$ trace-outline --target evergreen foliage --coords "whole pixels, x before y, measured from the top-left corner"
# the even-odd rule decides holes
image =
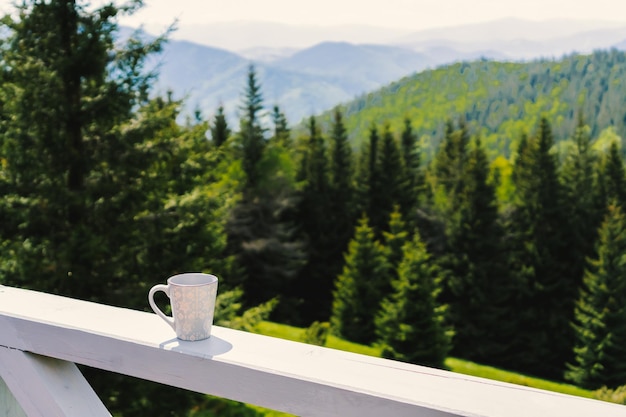
[[[248,69],[247,82],[243,97],[243,101],[240,108],[242,115],[240,122],[240,143],[242,155],[242,166],[246,176],[248,187],[253,188],[259,179],[258,164],[262,157],[266,142],[265,135],[265,130],[261,124],[261,119],[263,107],[263,99],[261,91],[261,87],[258,81],[255,67],[251,64]]]
[[[280,109],[278,105],[273,106],[272,118],[274,129],[273,135],[271,140],[278,143],[281,146],[288,149],[291,145],[291,140],[290,129],[285,115]]]
[[[403,257],[403,248],[405,244],[410,237],[398,205],[396,205],[393,212],[391,213],[388,227],[389,231],[387,232],[383,232],[385,247],[390,268],[394,271],[396,271]]]
[[[374,232],[370,226],[368,220],[365,216],[360,219],[353,238],[349,245],[348,251],[345,256],[345,265],[342,273],[337,277],[333,300],[331,320],[331,327],[336,334],[348,340],[369,345],[376,340],[374,318],[382,299],[385,295],[382,290],[389,285],[389,266],[386,259],[384,248],[375,238]]]
[[[373,227],[381,234],[388,230],[390,216],[394,210],[394,206],[400,204],[402,199],[404,174],[404,170],[402,158],[397,142],[387,123],[383,131],[380,153],[378,159],[376,172],[377,176],[373,179],[376,184],[375,191],[370,194],[370,198],[372,202],[370,213]]]
[[[211,132],[211,136],[214,146],[219,148],[222,144],[226,142],[230,136],[231,132],[227,122],[226,117],[224,113],[224,107],[220,105],[217,110],[216,114],[215,114],[213,123],[210,130]]]
[[[95,7],[69,0],[29,1],[17,5],[17,13],[4,19],[0,104],[0,277],[2,283],[133,308],[144,309],[146,289],[156,280],[187,270],[211,271],[220,277],[218,324],[250,331],[264,318],[310,327],[307,340],[322,344],[329,329],[349,340],[367,344],[379,342],[386,357],[440,368],[447,354],[556,379],[564,377],[588,388],[623,385],[626,369],[620,361],[626,352],[624,263],[626,179],[619,135],[625,133],[623,84],[626,54],[615,51],[524,64],[487,62],[461,63],[410,77],[383,89],[378,102],[392,107],[403,96],[402,111],[382,111],[367,96],[357,100],[363,110],[357,117],[354,103],[334,108],[328,132],[322,131],[325,116],[309,119],[306,133],[295,137],[277,104],[268,115],[274,130],[267,132],[260,84],[254,66],[248,67],[238,132],[231,132],[221,105],[211,121],[195,120],[179,124],[182,102],[150,95],[155,73],[146,70],[146,60],[161,49],[165,36],[146,42],[138,33],[121,43],[116,22],[120,15],[134,12],[143,2]],[[183,415],[197,398],[192,394],[85,371],[112,411],[121,415],[161,415],[175,403]],[[534,135],[522,133],[537,125]],[[614,126],[599,136],[600,128]]]
[[[356,173],[356,189],[357,197],[356,206],[358,215],[366,214],[369,218],[375,209],[375,203],[372,199],[372,195],[375,195],[378,189],[377,177],[378,179],[377,165],[379,149],[379,135],[377,125],[371,125],[369,131],[369,137],[366,145],[362,148],[358,159],[358,163]]]
[[[596,153],[591,147],[591,139],[589,135],[589,128],[585,125],[581,115],[579,115],[579,121],[573,136],[572,145],[566,154],[561,169],[561,182],[563,186],[564,207],[567,224],[564,235],[568,243],[569,262],[566,266],[569,275],[576,278],[574,285],[577,289],[581,284],[587,258],[594,255],[594,243],[597,237],[597,231],[602,221],[603,215],[607,204],[598,191],[603,187],[598,187],[596,177],[597,157]]]
[[[424,181],[424,176],[421,169],[421,156],[417,136],[413,129],[410,119],[408,117],[404,119],[404,127],[401,134],[400,149],[402,157],[403,167],[403,177],[401,181],[402,190],[400,194],[399,202],[401,210],[403,216],[409,224],[410,229],[416,225],[416,212],[420,198],[423,193]]]
[[[294,283],[294,291],[301,302],[298,309],[298,313],[292,316],[302,316],[303,323],[310,323],[317,320],[324,320],[329,317],[331,310],[333,282],[335,277],[329,269],[335,257],[335,246],[332,241],[334,226],[332,222],[331,190],[329,170],[325,141],[316,125],[315,118],[311,117],[309,121],[309,135],[306,141],[298,178],[304,184],[300,192],[297,210],[298,225],[300,230],[304,235],[307,243],[307,261],[298,278]]]
[[[342,114],[338,108],[335,113],[330,134],[330,159],[329,163],[330,187],[330,212],[325,215],[332,217],[332,232],[333,236],[328,243],[333,247],[329,251],[333,256],[328,267],[329,274],[334,278],[340,273],[343,265],[343,254],[347,249],[348,243],[353,234],[356,221],[355,201],[356,195],[356,188],[354,182],[354,162],[353,153],[348,141]]]
[[[626,210],[626,173],[624,167],[624,161],[617,141],[612,141],[609,148],[608,154],[605,154],[601,161],[598,178],[599,203],[603,214],[610,203],[614,203],[618,204],[622,210]]]
[[[403,257],[398,269],[397,278],[392,281],[393,291],[390,296],[385,298],[375,319],[377,337],[384,357],[428,366],[442,368],[451,346],[452,331],[445,324],[446,306],[439,304],[437,298],[440,291],[441,280],[438,271],[417,231],[412,241],[406,242],[403,248]]]
[[[15,15],[3,18],[3,81],[0,87],[0,191],[0,242],[0,282],[108,304],[140,309],[145,308],[145,293],[151,284],[175,273],[192,269],[215,272],[221,277],[229,275],[229,258],[224,255],[225,236],[221,225],[231,200],[216,186],[218,179],[205,170],[213,161],[205,135],[207,125],[180,126],[176,123],[180,102],[147,96],[155,74],[144,69],[147,58],[160,51],[164,37],[146,43],[135,33],[125,43],[116,41],[118,16],[135,11],[142,3],[138,1],[119,7],[109,4],[94,9],[83,2],[53,0],[21,2]],[[133,415],[140,406],[142,414],[157,415],[174,407],[187,411],[195,395],[85,368],[84,373],[113,414]]]
[[[511,270],[516,272],[521,288],[517,319],[516,340],[510,341],[517,355],[513,364],[531,373],[550,378],[558,378],[563,373],[565,361],[569,360],[573,334],[568,324],[571,320],[579,277],[569,276],[567,266],[570,261],[570,253],[567,246],[567,226],[563,204],[563,189],[558,180],[556,158],[550,151],[553,144],[552,133],[548,122],[545,118],[540,121],[537,134],[528,140],[522,138],[513,170],[513,180],[516,190],[516,194],[508,230],[511,235]]]
[[[266,142],[265,130],[262,126],[263,100],[255,68],[249,66],[245,92],[241,106],[242,114],[240,121],[238,152],[225,161],[232,167],[241,166],[245,178],[237,184],[240,194],[236,206],[230,211],[227,225],[229,253],[236,257],[237,276],[232,282],[232,286],[243,286],[245,306],[249,307],[265,302],[279,295],[285,295],[275,309],[279,318],[292,306],[288,296],[289,290],[305,260],[306,255],[293,218],[298,205],[295,188],[295,168],[289,151],[279,143]]]
[[[546,59],[529,62],[502,62],[482,60],[455,63],[415,74],[357,98],[341,106],[349,136],[356,146],[360,146],[371,124],[390,123],[392,131],[401,131],[405,118],[411,119],[422,148],[423,161],[429,161],[434,156],[445,133],[445,120],[452,115],[464,117],[472,131],[481,135],[490,159],[502,154],[508,159],[518,147],[518,141],[524,131],[538,123],[542,116],[554,121],[555,141],[567,139],[577,126],[577,114],[580,109],[589,122],[591,137],[597,137],[603,129],[612,126],[619,137],[626,137],[626,121],[623,116],[623,110],[626,106],[626,86],[622,81],[626,76],[626,52],[611,49],[582,55],[574,54],[557,59]]]
[[[451,322],[455,329],[454,354],[467,359],[493,364],[501,364],[506,363],[507,348],[511,333],[510,327],[506,326],[512,313],[508,310],[516,289],[505,267],[506,254],[503,248],[503,231],[500,225],[494,187],[488,181],[489,167],[486,155],[479,138],[476,138],[467,155],[467,161],[463,169],[463,185],[458,206],[455,212],[450,213],[447,221],[447,251],[440,263],[445,266],[449,274],[448,281]]]
[[[574,326],[576,338],[575,349],[575,361],[567,367],[566,378],[580,386],[595,389],[605,386],[609,388],[617,388],[626,382],[626,364],[623,359],[626,354],[626,221],[620,206],[611,205],[600,231],[600,237],[598,243],[598,257],[590,260],[584,279],[584,284],[575,307],[575,317]]]

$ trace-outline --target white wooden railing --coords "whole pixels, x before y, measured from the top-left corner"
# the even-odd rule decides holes
[[[183,342],[176,339],[171,328],[154,314],[93,303],[32,291],[0,286],[0,417],[9,416],[60,416],[93,417],[110,415],[76,367],[76,363],[303,416],[354,417],[436,417],[440,416],[559,417],[626,417],[626,407],[618,405],[457,374],[449,372],[238,331],[216,326],[210,339],[198,342]]]

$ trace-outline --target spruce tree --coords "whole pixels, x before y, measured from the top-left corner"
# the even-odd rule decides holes
[[[370,201],[372,202],[369,214],[371,217],[372,226],[380,235],[388,230],[390,216],[394,210],[394,206],[400,204],[404,190],[403,185],[404,176],[402,157],[399,150],[398,145],[390,129],[389,123],[384,128],[377,165],[375,182],[376,186],[370,194]]]
[[[247,77],[247,81],[242,104],[240,108],[242,115],[240,121],[240,130],[239,135],[242,154],[242,166],[246,175],[247,185],[250,188],[254,188],[258,181],[259,174],[257,165],[262,158],[264,149],[266,144],[265,131],[261,124],[261,120],[263,107],[263,99],[261,91],[261,87],[258,81],[255,67],[251,64],[248,69]]]
[[[374,318],[382,299],[386,296],[382,291],[389,283],[389,268],[386,258],[384,248],[375,238],[374,232],[370,226],[367,217],[362,217],[355,230],[355,234],[349,245],[348,251],[345,256],[345,263],[343,271],[337,278],[335,285],[331,319],[331,327],[336,334],[348,340],[369,345],[376,340]]]
[[[385,247],[390,268],[395,272],[399,265],[403,255],[403,247],[409,238],[409,234],[406,228],[406,224],[403,219],[398,205],[396,205],[390,216],[388,229],[389,231],[383,233]]]
[[[409,118],[404,118],[404,128],[401,135],[401,146],[400,146],[403,164],[403,168],[402,191],[399,202],[403,216],[409,224],[412,229],[416,224],[416,211],[418,207],[418,202],[423,191],[424,181],[424,176],[421,170],[421,158],[416,135],[414,132]]]
[[[466,161],[470,143],[470,138],[468,128],[464,120],[461,119],[458,124],[458,129],[455,130],[453,124],[450,120],[446,123],[445,136],[443,142],[440,146],[434,160],[434,175],[437,180],[437,186],[444,189],[450,200],[450,205],[453,210],[457,204],[457,197],[462,189],[464,180],[463,173]]]
[[[356,223],[355,201],[356,191],[354,181],[354,164],[352,151],[348,141],[347,132],[343,122],[343,118],[340,108],[335,108],[330,137],[329,179],[330,183],[330,209],[326,215],[332,225],[332,229],[328,241],[330,258],[328,259],[327,272],[333,278],[339,275],[343,266],[343,255],[347,250],[349,242],[353,234]]]
[[[450,349],[452,332],[445,324],[446,306],[439,304],[438,295],[441,289],[441,278],[438,274],[438,269],[428,253],[425,244],[421,241],[419,233],[415,232],[413,240],[404,244],[402,260],[398,268],[398,277],[392,281],[393,292],[385,298],[375,319],[378,344],[382,347],[382,357],[428,366],[442,368],[446,357]]]
[[[294,291],[302,303],[298,309],[298,313],[301,317],[301,324],[309,324],[314,321],[325,321],[330,317],[334,276],[328,269],[335,258],[334,247],[332,242],[334,226],[332,222],[331,193],[329,171],[325,142],[316,124],[315,118],[311,117],[308,124],[309,134],[304,145],[304,154],[302,158],[298,179],[304,184],[299,194],[296,216],[300,231],[304,234],[307,245],[308,260],[294,283]]]
[[[452,184],[454,180],[454,175],[453,168],[455,164],[456,156],[454,132],[455,130],[452,120],[447,120],[445,124],[444,137],[439,145],[438,150],[433,161],[432,168],[434,172],[434,177],[437,178],[439,184],[444,186],[446,190],[450,190]]]
[[[378,157],[379,153],[380,139],[377,126],[373,124],[370,126],[368,139],[361,151],[358,160],[358,164],[356,172],[356,210],[359,215],[364,213],[369,217],[375,209],[376,202],[372,200],[372,195],[376,195],[379,187],[378,176]]]
[[[219,148],[230,136],[231,132],[228,125],[224,112],[224,107],[220,104],[214,117],[214,120],[210,129],[212,139],[214,146]]]
[[[574,326],[576,339],[574,351],[575,361],[568,365],[568,370],[565,375],[567,379],[580,386],[590,389],[597,389],[603,386],[614,388],[623,385],[626,380],[626,363],[623,359],[626,355],[626,220],[620,206],[611,205],[599,233],[597,257],[589,261],[580,295],[576,303]]]
[[[480,140],[477,137],[468,152],[467,162],[464,167],[464,187],[461,191],[458,208],[447,221],[447,252],[443,257],[443,262],[450,273],[447,283],[450,291],[449,298],[451,322],[455,329],[454,353],[458,356],[483,363],[501,364],[506,362],[508,339],[512,330],[509,324],[509,305],[515,289],[511,277],[507,272],[504,261],[506,255],[503,249],[503,232],[500,224],[494,186],[488,182],[489,172],[489,164]]]
[[[570,257],[570,261],[567,267],[569,274],[573,279],[572,285],[578,288],[581,284],[587,257],[593,256],[597,232],[603,217],[604,208],[598,205],[596,182],[595,176],[596,156],[590,145],[589,129],[584,123],[580,115],[574,132],[573,139],[574,145],[565,156],[561,171],[561,181],[563,185],[563,204],[566,215],[567,225],[564,234],[568,242]]]
[[[536,135],[528,140],[523,138],[520,142],[512,177],[516,192],[508,228],[510,234],[511,264],[510,270],[515,271],[521,286],[520,291],[515,338],[511,343],[515,359],[511,364],[526,372],[550,378],[560,378],[563,374],[564,366],[571,354],[572,332],[568,324],[571,320],[577,288],[577,278],[569,275],[570,254],[566,235],[567,226],[561,185],[558,179],[556,158],[551,152],[553,139],[548,119],[542,118]]]
[[[288,125],[287,119],[284,113],[280,109],[278,105],[274,105],[272,113],[272,119],[274,127],[273,135],[271,140],[287,149],[291,147],[290,129]]]
[[[622,210],[626,210],[626,174],[622,157],[619,145],[617,141],[613,141],[609,148],[608,154],[602,156],[599,167],[598,179],[596,187],[598,191],[598,203],[602,213],[606,213],[606,208],[613,202],[619,205]]]
[[[290,168],[282,164],[290,158],[280,152],[290,152],[280,146],[271,148],[272,152],[268,152],[264,129],[261,122],[263,103],[260,84],[257,79],[255,68],[250,65],[247,76],[245,92],[240,109],[242,111],[238,136],[239,151],[234,160],[230,160],[230,170],[240,167],[243,172],[240,187],[241,195],[230,214],[227,225],[229,253],[236,257],[236,266],[240,271],[232,283],[243,287],[245,306],[249,307],[265,302],[288,290],[303,264],[305,256],[302,243],[297,233],[293,219],[297,201],[293,179],[283,171]],[[277,314],[289,307],[287,300],[277,306]]]
[[[460,206],[465,185],[465,171],[469,141],[469,134],[463,121],[459,122],[459,129],[455,129],[452,121],[447,121],[443,140],[438,149],[434,159],[430,164],[427,174],[427,181],[426,197],[424,207],[420,207],[418,222],[424,239],[432,253],[439,257],[449,252],[447,245],[446,229],[450,227],[449,223],[455,221]],[[448,302],[449,294],[444,294],[442,298]],[[444,269],[450,268],[442,264]],[[444,292],[448,292],[447,288]]]

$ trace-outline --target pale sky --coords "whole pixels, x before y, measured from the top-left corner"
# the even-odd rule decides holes
[[[297,25],[323,25],[358,24],[415,30],[489,21],[501,18],[512,17],[534,20],[542,20],[559,18],[589,20],[605,20],[626,22],[626,1],[622,0],[420,0],[248,0],[145,0],[145,7],[135,16],[122,23],[136,26],[141,23],[150,24],[158,23],[165,24],[178,17],[180,26],[213,22],[244,21],[255,21],[278,22]]]
[[[402,29],[416,30],[488,21],[508,17],[515,17],[533,20],[542,20],[559,18],[589,20],[626,21],[626,1],[622,0],[415,0],[236,0],[144,0],[145,7],[133,16],[122,20],[122,24],[132,26],[161,24],[165,25],[178,18],[180,26],[213,22],[250,21],[276,22],[297,25],[324,25],[359,24]],[[12,0],[0,0],[0,11],[8,11]],[[91,1],[96,5],[100,0]]]

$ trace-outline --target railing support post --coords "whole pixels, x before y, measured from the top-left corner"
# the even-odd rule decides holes
[[[0,376],[21,408],[21,410],[14,404],[7,406],[5,411],[0,405],[0,412],[5,413],[7,417],[17,417],[26,415],[28,417],[111,417],[109,413],[74,363],[48,357],[41,356],[6,347],[0,345]],[[3,413],[0,417],[6,417]]]
[[[0,417],[27,417],[20,405],[15,398],[2,378],[0,378]]]

